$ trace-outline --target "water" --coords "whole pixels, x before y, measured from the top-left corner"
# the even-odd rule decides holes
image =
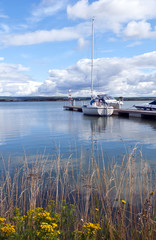
[[[83,155],[83,162],[84,166],[87,166],[89,160],[93,154],[101,163],[102,153],[106,163],[107,164],[118,161],[121,162],[124,155],[128,153],[137,145],[142,152],[144,161],[147,162],[148,166],[156,167],[156,163],[155,159],[156,153],[156,121],[133,118],[112,117],[106,118],[84,116],[81,112],[67,111],[63,110],[64,102],[2,102],[0,105],[0,152],[1,156],[0,161],[0,168],[9,161],[11,167],[15,167],[20,163],[21,165],[26,155],[29,162],[35,161],[36,157],[41,155],[45,157],[55,159],[60,152],[61,156],[61,161],[65,162],[68,158],[72,159],[74,165],[79,161],[81,155]],[[124,108],[131,108],[136,102],[124,102]],[[77,105],[81,104],[79,101]]]

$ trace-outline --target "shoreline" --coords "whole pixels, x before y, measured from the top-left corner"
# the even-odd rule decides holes
[[[69,101],[68,97],[57,96],[45,97],[39,96],[23,97],[5,97],[0,96],[0,102],[33,102],[50,101]],[[122,97],[123,101],[151,101],[156,100],[156,97]],[[90,98],[88,97],[73,97],[72,101],[73,100],[78,101],[83,101],[90,100]],[[122,98],[120,97],[114,97],[117,99]]]

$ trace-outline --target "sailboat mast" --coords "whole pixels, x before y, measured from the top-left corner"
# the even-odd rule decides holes
[[[94,17],[92,20],[92,48],[91,63],[91,98],[93,98],[93,66],[94,52]]]

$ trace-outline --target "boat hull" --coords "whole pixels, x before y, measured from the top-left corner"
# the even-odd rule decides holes
[[[134,105],[134,107],[138,110],[144,110],[147,111],[145,110],[150,111],[156,111],[156,105],[144,104],[146,105]]]
[[[114,108],[111,106],[102,107],[94,106],[90,106],[84,105],[86,106],[82,106],[82,111],[84,115],[97,116],[111,116],[113,114]]]

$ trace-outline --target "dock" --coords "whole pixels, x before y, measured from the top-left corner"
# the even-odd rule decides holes
[[[77,111],[82,112],[82,107],[80,106],[64,106],[64,108],[63,106],[64,110],[73,111]]]
[[[129,117],[137,118],[152,119],[156,119],[156,111],[141,110],[131,109],[114,109],[113,115],[116,116],[126,117],[131,118]],[[64,110],[73,111],[83,112],[82,111],[82,107],[80,106],[63,106]]]
[[[141,110],[131,109],[114,109],[113,115],[125,117],[131,118],[129,117],[137,118],[152,119],[156,119],[156,111]]]

